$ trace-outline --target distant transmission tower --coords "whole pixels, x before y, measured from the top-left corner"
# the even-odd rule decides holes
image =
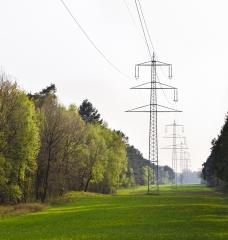
[[[151,61],[146,62],[135,65],[135,76],[137,80],[139,77],[139,71],[141,67],[150,67],[150,81],[131,88],[132,89],[150,89],[150,104],[142,106],[126,111],[127,112],[145,112],[149,113],[149,161],[152,165],[155,171],[153,171],[152,182],[154,185],[156,181],[156,188],[158,194],[159,192],[159,181],[158,148],[158,128],[157,130],[158,121],[157,114],[161,112],[182,112],[177,110],[164,106],[157,104],[157,90],[161,89],[166,90],[174,90],[174,101],[177,101],[177,88],[161,83],[157,79],[157,67],[168,67],[168,75],[171,80],[172,76],[172,65],[170,64],[158,61],[155,58],[154,52]],[[148,166],[148,194],[150,191],[150,166]]]
[[[185,159],[183,146],[183,142],[181,142],[180,145],[180,184],[183,184],[184,180],[184,171]]]
[[[189,153],[184,150],[188,149],[188,147],[186,145],[186,139],[185,142],[181,142],[180,147],[180,184],[188,183],[187,182],[187,181],[189,173]]]
[[[190,179],[189,176],[190,178],[190,163],[191,165],[190,157],[190,153],[186,151],[184,152],[185,164],[185,182],[188,183],[189,183]]]
[[[182,128],[182,134],[184,131],[184,126],[181,124],[177,124],[175,120],[174,120],[173,124],[169,124],[164,127],[166,127],[166,131],[168,131],[168,128],[172,127],[172,135],[170,136],[166,136],[163,138],[171,138],[172,140],[172,146],[170,146],[162,148],[163,149],[168,149],[172,150],[172,168],[174,172],[173,178],[172,180],[172,184],[177,184],[177,173],[178,169],[177,158],[178,160],[177,152],[178,148],[179,148],[177,144],[178,144],[177,141],[178,138],[185,138],[177,133],[178,128]]]

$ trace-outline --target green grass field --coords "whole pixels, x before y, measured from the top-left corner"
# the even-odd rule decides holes
[[[68,240],[72,239],[81,240],[100,240],[104,239],[111,240],[154,240],[158,239],[171,240],[213,240],[228,240],[228,198],[221,194],[216,193],[204,186],[182,186],[175,189],[166,186],[161,188],[161,195],[145,195],[146,187],[119,190],[118,194],[113,196],[93,194],[82,194],[78,193],[72,194],[70,202],[54,204],[40,212],[15,215],[4,215],[0,216],[0,239],[9,240],[13,239],[17,240],[44,239]]]

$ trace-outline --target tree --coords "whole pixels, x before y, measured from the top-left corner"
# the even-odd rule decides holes
[[[144,175],[143,173],[144,181],[144,185],[147,185],[148,184],[148,180],[149,180],[149,184],[155,184],[154,179],[155,173],[156,175],[154,168],[151,164],[147,164],[149,165],[143,167]],[[155,180],[156,182],[156,179]]]
[[[87,134],[87,130],[86,125],[78,113],[77,109],[75,105],[71,105],[68,109],[63,108],[63,123],[64,134],[62,138],[61,144],[58,155],[56,157],[56,161],[53,162],[49,179],[49,188],[53,194],[57,195],[61,194],[66,191],[79,190],[79,182],[80,168],[84,161],[85,161],[83,152],[81,150],[83,149]]]
[[[18,88],[16,84],[13,84],[8,81],[0,81],[0,195],[0,202],[18,202],[22,200],[26,201],[34,197],[38,200],[44,202],[50,197],[56,197],[68,191],[86,191],[90,190],[105,193],[114,193],[119,186],[123,186],[131,181],[134,182],[134,176],[133,167],[131,177],[128,176],[128,164],[126,154],[126,147],[128,143],[128,139],[122,132],[109,129],[100,117],[101,116],[88,100],[83,101],[79,109],[74,105],[71,105],[67,108],[60,104],[56,95],[56,89],[54,83],[35,94],[26,94]]]
[[[80,169],[81,175],[81,183],[80,190],[82,190],[86,192],[89,186],[89,185],[91,181],[94,185],[102,181],[104,176],[104,172],[107,165],[107,148],[105,140],[103,136],[103,130],[104,128],[100,125],[87,125],[88,129],[85,145],[86,151],[84,151],[85,160],[81,170]]]
[[[36,95],[35,101],[40,120],[40,129],[41,147],[37,159],[38,167],[37,169],[35,186],[36,198],[44,202],[49,197],[54,197],[66,191],[73,190],[78,190],[78,185],[80,172],[79,170],[83,160],[84,162],[82,147],[84,143],[87,132],[86,125],[81,118],[75,105],[70,105],[68,109],[59,104],[58,100],[55,94],[56,89],[52,87],[48,87]]]
[[[144,159],[142,153],[137,149],[133,146],[127,145],[127,154],[129,169],[133,169],[133,172],[135,177],[135,181],[136,185],[145,185],[147,181],[147,179],[145,182],[145,168],[147,168],[148,164],[148,160]]]
[[[174,171],[173,170],[173,169],[168,166],[159,166],[159,184],[171,184],[173,179],[175,175]]]
[[[61,151],[65,135],[63,109],[59,105],[56,99],[48,95],[45,100],[41,109],[40,110],[40,114],[41,122],[40,129],[41,147],[40,151],[38,155],[38,165],[36,183],[36,198],[44,202],[47,196],[49,179],[51,168],[54,161],[57,161],[58,157],[57,157],[60,152]]]
[[[227,187],[228,183],[228,114],[225,119],[225,122],[222,128],[218,137],[212,141],[211,153],[207,160],[203,165],[202,174],[204,178],[208,183],[210,185],[221,185]]]
[[[26,201],[31,194],[33,181],[33,177],[36,167],[36,161],[35,161],[39,148],[39,134],[34,106],[23,91],[19,89],[16,83],[11,83],[7,75],[3,74],[0,81],[0,160],[0,170],[1,174],[0,181],[0,202],[18,202],[22,200]]]
[[[212,145],[211,149],[211,153],[207,159],[207,161],[201,166],[203,166],[202,171],[202,177],[206,182],[208,185],[209,186],[214,186],[218,183],[217,178],[215,172],[215,153],[214,148],[215,150],[216,139],[213,139],[211,143]]]
[[[99,114],[97,109],[93,107],[92,103],[87,100],[89,99],[85,99],[82,103],[79,108],[79,113],[84,121],[87,123],[91,123],[96,124],[96,123],[101,124],[103,123],[103,121],[100,117],[100,114]]]
[[[49,96],[53,98],[57,98],[56,95],[56,88],[55,84],[50,84],[50,86],[48,86],[40,91],[40,92],[33,94],[30,93],[26,95],[30,98],[28,99],[32,100],[35,104],[36,108],[37,109],[41,108],[44,103],[46,98]]]
[[[102,182],[99,186],[99,191],[103,193],[115,193],[118,187],[125,183],[125,174],[127,171],[127,164],[128,166],[125,141],[123,141],[123,136],[118,132],[103,127],[103,137],[104,137],[107,148],[107,165],[104,172],[104,177]]]

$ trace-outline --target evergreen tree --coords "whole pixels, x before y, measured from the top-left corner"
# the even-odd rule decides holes
[[[127,155],[128,161],[129,173],[133,174],[132,173],[132,170],[134,175],[136,185],[144,185],[146,184],[145,179],[145,167],[147,167],[149,163],[148,160],[144,159],[142,153],[137,149],[133,146],[127,145]]]
[[[50,86],[48,86],[40,91],[40,92],[33,94],[30,93],[26,95],[29,97],[30,101],[31,99],[35,104],[36,108],[41,108],[44,103],[46,98],[49,96],[53,98],[57,98],[56,95],[56,88],[55,84],[50,84]]]
[[[79,113],[84,121],[87,123],[93,123],[91,124],[97,123],[102,124],[103,122],[104,121],[100,118],[100,114],[99,114],[97,109],[93,107],[92,103],[87,100],[89,99],[85,99],[82,103],[79,108]]]
[[[210,185],[216,185],[227,186],[228,184],[228,114],[225,119],[225,122],[217,139],[214,139],[212,142],[211,153],[207,160],[203,165],[202,173],[203,177],[207,182]]]

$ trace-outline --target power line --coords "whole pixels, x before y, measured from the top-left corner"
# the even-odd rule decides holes
[[[137,30],[138,28],[138,27],[134,18],[131,11],[129,6],[127,2],[127,0],[123,0],[124,3],[128,11],[128,13],[133,23],[136,28]]]
[[[137,22],[134,17],[127,1],[128,0],[123,0],[123,1],[128,12],[128,14],[130,17],[135,28],[139,34],[141,39],[144,41],[144,37],[140,29],[139,28],[138,24],[137,23]]]
[[[155,56],[156,54],[156,53],[154,45],[152,41],[152,39],[148,28],[147,23],[145,19],[145,17],[143,11],[142,6],[140,2],[140,0],[138,0],[140,9],[141,11],[142,16],[143,20],[147,33],[147,34],[149,38],[150,43],[154,52],[155,52]],[[164,90],[162,90],[162,92],[167,102],[170,103],[170,101],[169,101],[167,96]],[[161,70],[163,73],[164,74],[162,67]],[[159,77],[158,79],[159,83],[160,83]]]
[[[140,0],[138,0],[140,9],[141,11],[142,16],[143,20],[147,33],[147,34],[149,38],[150,43],[154,52],[155,52],[155,56],[156,54],[156,53],[154,45],[152,41],[152,39],[148,28],[147,23],[145,19],[145,17],[143,11],[142,6],[140,2]],[[168,103],[170,103],[164,91],[162,91],[164,96],[166,99]],[[161,73],[162,71],[163,75],[165,75],[163,70],[161,67]]]
[[[147,25],[144,14],[143,13],[142,6],[139,0],[139,8],[137,8],[137,2],[135,1],[136,6],[139,17],[140,20],[140,15],[138,10],[140,9],[140,11],[142,15],[143,21],[146,28],[147,33],[149,37],[150,43],[156,55],[156,53],[155,48],[152,41]],[[127,0],[123,0],[124,3],[128,11],[128,13],[132,21],[135,28],[139,31],[138,27],[134,18],[130,10],[130,8],[127,2]],[[163,88],[162,90],[162,95],[163,93],[165,100],[166,98],[167,103],[171,103],[170,102]],[[147,41],[145,35],[142,36],[140,31],[139,33],[143,40],[145,40],[148,49],[148,46]],[[160,81],[157,74],[158,82],[160,85],[161,87]],[[151,57],[151,53],[149,49],[149,54]],[[162,67],[161,69],[163,74],[164,74]],[[141,26],[142,28],[142,23]],[[141,94],[140,97],[141,99]]]
[[[149,40],[155,54],[156,54],[155,48],[152,41],[149,30],[148,29],[144,14],[142,8],[142,4],[141,6],[140,0],[138,0],[139,6],[142,16],[143,22],[144,22],[145,28],[147,32],[147,34],[149,38]]]
[[[153,43],[152,40],[148,27],[146,21],[143,11],[142,6],[140,2],[140,0],[138,0],[138,4],[137,5],[137,0],[135,0],[136,7],[140,21],[142,29],[144,34],[144,38],[148,49],[149,54],[151,57],[151,52],[147,39],[146,34],[147,32],[147,35],[149,39],[149,41],[154,53],[155,53],[156,56],[156,53],[155,48]],[[170,101],[169,101],[167,96],[164,90],[162,88],[162,92],[167,102],[170,103]],[[160,81],[158,77],[158,81],[160,85]],[[144,27],[145,26],[145,29],[144,31]],[[144,26],[143,26],[143,24],[144,22]],[[165,73],[163,71],[161,72]],[[141,11],[141,15],[140,13]],[[146,33],[145,32],[146,29]],[[160,69],[162,70],[164,69]]]
[[[157,189],[157,193],[159,193],[159,167],[158,144],[158,113],[163,112],[181,112],[181,111],[171,108],[164,106],[158,104],[157,99],[157,90],[162,89],[162,90],[167,89],[172,89],[176,90],[176,88],[172,87],[167,88],[168,85],[162,84],[159,79],[157,75],[157,67],[168,66],[169,70],[169,77],[172,78],[172,68],[171,64],[161,62],[156,60],[155,55],[155,51],[149,31],[146,22],[141,5],[140,0],[135,0],[135,3],[142,30],[144,37],[145,42],[150,56],[150,61],[138,64],[136,64],[135,69],[135,77],[139,79],[139,68],[146,67],[150,66],[151,69],[149,87],[145,87],[146,83],[136,86],[131,89],[150,89],[150,103],[146,105],[129,110],[126,112],[140,112],[142,113],[149,112],[150,116],[149,121],[149,162],[153,167],[155,171],[153,171],[152,182],[154,185],[156,182]],[[151,183],[150,174],[150,165],[148,164],[148,175],[147,188],[148,186],[147,192],[150,193],[150,187]],[[152,56],[150,46],[154,50]],[[149,110],[144,110],[144,109],[149,107]],[[162,110],[159,110],[158,107],[162,108]],[[157,84],[161,85],[157,88]],[[167,99],[164,92],[163,93]]]
[[[151,59],[153,58],[151,52],[149,44],[147,39],[145,30],[143,25],[143,21],[141,16],[139,7],[137,1],[138,0],[135,0],[135,3],[138,15],[140,22],[144,37],[145,42],[149,53],[150,59]]]
[[[144,38],[139,28],[133,15],[130,8],[128,3],[127,0],[123,0],[125,6],[127,10],[129,16],[135,28],[139,34],[141,39],[144,41]],[[144,103],[144,101],[142,97],[141,92],[137,93],[139,94],[136,93],[136,95],[142,103],[143,105]]]
[[[79,22],[73,14],[69,7],[68,7],[64,1],[65,0],[60,0],[60,1],[66,10],[78,27],[90,43],[96,50],[107,63],[115,70],[120,74],[126,78],[129,78],[129,76],[124,73],[114,64],[108,59],[103,52],[99,49],[95,43],[90,37]]]
[[[143,11],[142,6],[140,2],[140,0],[138,0],[140,9],[141,11],[142,16],[144,23],[147,33],[147,34],[149,38],[149,40],[154,52],[155,52],[155,56],[156,54],[156,53],[154,45],[152,41],[152,39],[148,28],[147,23],[145,19],[145,17]],[[162,88],[162,92],[167,102],[170,103],[170,101],[169,101],[167,96],[164,90]],[[164,69],[160,68],[163,74],[164,74],[163,70]],[[158,77],[158,81],[160,84],[160,81]]]

